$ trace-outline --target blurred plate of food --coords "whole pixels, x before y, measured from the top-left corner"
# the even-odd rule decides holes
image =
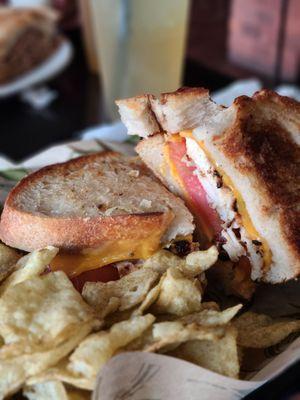
[[[0,98],[2,98],[16,94],[34,85],[38,84],[51,78],[65,68],[72,58],[73,50],[71,43],[58,32],[57,25],[58,16],[56,12],[47,8],[24,8],[0,7]]]
[[[0,85],[0,98],[3,98],[17,94],[31,87],[40,83],[48,80],[53,77],[59,73],[68,65],[71,60],[73,52],[73,48],[71,44],[68,40],[64,38],[56,51],[46,60],[40,65],[36,67],[32,70],[22,75],[11,82],[6,84]]]

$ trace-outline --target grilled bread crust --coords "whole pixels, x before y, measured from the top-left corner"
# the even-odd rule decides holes
[[[253,223],[260,235],[266,239],[271,249],[273,257],[270,267],[259,273],[256,278],[275,283],[297,277],[300,273],[300,155],[299,151],[300,133],[300,104],[296,101],[267,90],[258,91],[252,98],[244,96],[238,97],[230,108],[218,108],[210,123],[206,118],[199,121],[197,128],[193,130],[193,136],[203,142],[212,159],[231,180],[242,196]],[[180,191],[169,173],[162,167],[158,168],[154,155],[154,147],[159,144],[159,153],[163,153],[163,146],[164,136],[155,135],[138,143],[137,151],[143,160],[170,189],[180,195]],[[178,131],[187,130],[186,125],[177,124]],[[212,107],[208,107],[208,115],[211,115]],[[173,95],[180,96],[180,91]]]
[[[164,152],[164,147],[166,139],[166,135],[162,134],[157,134],[145,140],[143,140],[138,143],[136,147],[136,151],[141,158],[144,162],[149,168],[171,192],[177,195],[182,198],[184,198],[184,193],[183,189],[176,179],[175,181],[171,172],[166,163]]]
[[[210,125],[218,111],[222,110],[223,107],[219,106],[210,100],[209,91],[203,88],[181,88],[174,92],[168,93],[164,93],[157,97],[148,94],[126,99],[116,101],[122,121],[126,125],[129,135],[137,135],[141,137],[148,137],[154,134],[164,131],[170,134],[183,130],[196,128],[199,124],[205,122]]]
[[[252,99],[245,96],[237,98],[231,108],[235,120],[222,131],[211,132],[209,140],[199,127],[198,138],[204,141],[206,147],[216,162],[225,171],[241,194],[246,204],[247,209],[257,230],[268,242],[273,255],[273,262],[270,268],[262,272],[262,278],[267,281],[278,282],[298,276],[300,272],[300,151],[299,147],[300,131],[300,103],[270,91],[265,90],[256,93]]]
[[[191,215],[181,200],[177,198],[160,184],[141,161],[136,158],[130,158],[111,152],[85,156],[63,163],[46,167],[24,178],[10,193],[5,203],[0,225],[0,236],[2,241],[11,246],[27,251],[31,251],[47,245],[54,245],[62,249],[73,250],[95,247],[106,242],[125,239],[145,239],[158,234],[164,244],[178,235],[190,235],[194,228]]]
[[[120,115],[122,120],[126,126],[129,135],[138,135],[142,137],[147,137],[152,135],[161,131],[162,129],[158,122],[154,113],[151,108],[150,95],[135,96],[137,97],[121,100],[117,100],[116,103],[118,107]]]

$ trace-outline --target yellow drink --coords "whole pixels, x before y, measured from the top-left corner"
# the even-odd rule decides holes
[[[128,97],[147,92],[154,93],[176,90],[181,84],[182,68],[184,59],[185,43],[189,6],[189,0],[92,0],[92,16],[97,45],[97,49],[107,114],[110,118],[115,119],[117,116],[114,99]]]

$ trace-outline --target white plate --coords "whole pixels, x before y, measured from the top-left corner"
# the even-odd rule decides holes
[[[56,51],[46,60],[41,64],[30,71],[18,77],[13,81],[9,83],[0,86],[0,98],[3,98],[17,94],[34,85],[36,85],[44,81],[48,80],[60,72],[66,67],[71,60],[73,53],[73,48],[71,42],[64,38],[62,42]]]

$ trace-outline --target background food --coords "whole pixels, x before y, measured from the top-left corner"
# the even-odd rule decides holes
[[[60,38],[58,35],[56,24],[57,16],[55,12],[49,9],[22,8],[18,9],[0,7],[0,84],[6,83],[26,72],[30,70],[44,61],[53,53],[60,43]]]

